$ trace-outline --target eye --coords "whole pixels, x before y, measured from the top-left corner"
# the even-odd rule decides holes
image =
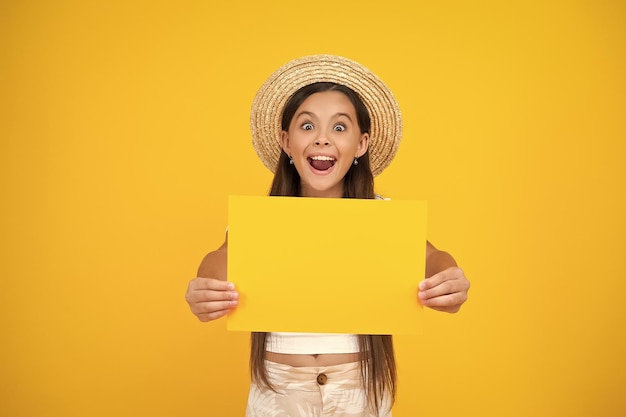
[[[345,125],[341,124],[339,124],[335,126],[334,129],[336,131],[342,132],[346,130],[346,129]]]
[[[313,127],[312,123],[308,122],[301,124],[301,128],[304,130],[312,130],[313,128]]]

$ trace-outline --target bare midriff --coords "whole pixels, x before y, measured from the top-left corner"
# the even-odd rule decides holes
[[[306,367],[329,366],[361,361],[361,353],[325,354],[287,354],[271,352],[265,352],[265,359],[269,361],[296,367]]]

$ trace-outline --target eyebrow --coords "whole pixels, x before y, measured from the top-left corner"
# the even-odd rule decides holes
[[[303,115],[307,115],[311,117],[316,117],[316,115],[312,112],[304,110],[295,115],[294,119],[295,118],[297,118]],[[334,114],[333,117],[336,118],[343,116],[347,118],[352,122],[352,119],[349,114],[341,112]]]

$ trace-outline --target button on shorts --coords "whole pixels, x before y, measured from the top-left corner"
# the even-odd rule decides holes
[[[382,417],[391,417],[390,403],[388,399],[384,399],[378,416],[370,409],[363,386],[361,377],[360,362],[354,362],[338,365],[318,367],[294,367],[265,360],[269,378],[277,392],[251,383],[246,413],[246,417]]]

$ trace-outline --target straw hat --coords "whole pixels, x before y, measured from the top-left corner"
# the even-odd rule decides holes
[[[328,55],[314,55],[300,58],[289,62],[281,67],[270,76],[260,88],[253,101],[250,120],[253,145],[259,157],[266,167],[274,173],[281,151],[280,139],[281,133],[281,119],[283,110],[288,100],[296,91],[305,86],[317,82],[332,82],[344,85],[355,91],[361,98],[369,112],[371,121],[369,148],[371,169],[375,176],[379,174],[390,164],[398,149],[402,133],[402,123],[399,107],[393,95],[386,85],[372,72],[360,64],[340,56]]]

